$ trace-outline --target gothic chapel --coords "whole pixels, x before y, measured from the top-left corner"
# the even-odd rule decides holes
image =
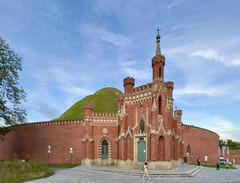
[[[218,148],[219,135],[209,130],[182,123],[182,110],[177,110],[173,111],[173,93],[174,83],[171,81],[165,81],[164,76],[165,58],[160,49],[160,36],[158,32],[156,39],[156,53],[152,60],[152,82],[141,86],[135,87],[135,79],[131,77],[127,77],[123,80],[124,88],[124,93],[117,98],[118,113],[105,113],[95,112],[93,104],[88,104],[84,106],[84,115],[83,119],[69,120],[57,120],[53,121],[29,123],[10,128],[10,132],[0,139],[0,160],[11,159],[15,155],[23,159],[36,160],[45,163],[52,163],[57,164],[73,162],[85,165],[113,165],[128,168],[137,168],[142,167],[143,163],[147,161],[150,169],[170,169],[180,166],[183,162],[192,163],[196,163],[198,157],[203,158],[207,155],[209,163],[215,163],[218,158]]]

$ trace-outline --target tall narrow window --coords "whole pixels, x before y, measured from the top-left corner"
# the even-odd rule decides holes
[[[105,138],[102,142],[102,159],[108,159],[108,143],[106,139]]]
[[[163,77],[162,76],[162,67],[160,65],[159,70],[159,78]]]
[[[187,147],[187,152],[189,156],[191,153],[191,148],[189,144]]]
[[[158,109],[160,116],[162,113],[162,101],[161,96],[159,96],[158,105]]]
[[[144,131],[144,122],[145,121],[141,120],[140,124],[139,128],[140,126],[140,133],[143,133]]]

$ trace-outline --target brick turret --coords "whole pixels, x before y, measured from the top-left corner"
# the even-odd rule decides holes
[[[175,110],[174,112],[174,116],[178,123],[180,123],[182,120],[182,110]]]
[[[87,117],[91,117],[93,112],[93,106],[90,104],[86,104],[84,107],[84,116]]]
[[[168,96],[172,98],[174,96],[172,96],[174,85],[174,83],[170,81],[166,82],[165,83],[165,87],[166,85],[167,89]]]
[[[125,93],[132,93],[134,88],[135,83],[135,79],[131,77],[128,77],[124,79],[124,85]]]
[[[165,59],[164,55],[161,54],[160,43],[160,38],[159,31],[158,29],[158,33],[156,37],[157,48],[156,49],[156,54],[152,59],[153,76],[153,81],[158,80],[164,81],[164,71]]]

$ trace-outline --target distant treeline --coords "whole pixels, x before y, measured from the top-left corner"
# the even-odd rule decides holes
[[[240,142],[237,142],[230,139],[225,140],[221,140],[220,138],[219,142],[219,146],[222,147],[224,146],[227,147],[225,146],[229,147],[230,150],[240,149]]]

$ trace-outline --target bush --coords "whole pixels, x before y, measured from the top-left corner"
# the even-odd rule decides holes
[[[47,177],[54,174],[54,172],[48,168],[48,167],[36,162],[26,162],[19,160],[15,160],[11,161],[4,161],[0,162],[0,183],[16,183],[40,178]]]

